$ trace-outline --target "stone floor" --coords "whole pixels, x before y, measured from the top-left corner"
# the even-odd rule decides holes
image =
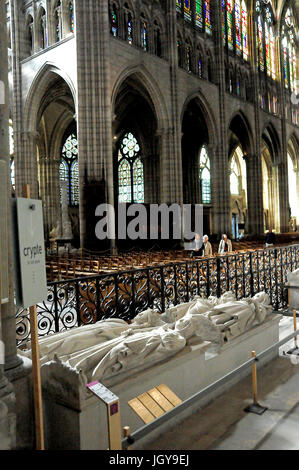
[[[248,377],[222,395],[209,405],[184,421],[178,426],[157,439],[147,448],[154,450],[281,450],[299,450],[299,359],[291,361],[289,357],[284,355],[284,351],[289,350],[293,345],[293,341],[280,348],[280,356],[258,371],[259,403],[269,408],[262,416],[244,413],[244,408],[251,403],[251,377]],[[280,330],[281,339],[291,332],[293,323],[291,318],[283,318]]]

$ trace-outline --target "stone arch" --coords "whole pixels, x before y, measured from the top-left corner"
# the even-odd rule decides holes
[[[215,185],[217,168],[216,154],[219,141],[218,137],[218,131],[215,123],[216,121],[205,98],[198,89],[187,98],[182,108],[181,117],[182,140],[181,141],[182,165],[184,200],[184,204],[195,204],[204,203],[204,231],[211,234],[212,221],[213,199],[216,189]],[[202,178],[201,174],[202,168],[200,162],[201,153],[203,148],[206,149],[209,162],[209,178]],[[207,186],[209,189],[209,194],[205,194]]]
[[[273,124],[271,121],[267,121],[269,122],[265,123],[261,134],[262,138],[262,139],[267,145],[269,149],[272,160],[272,163],[278,163],[281,153],[281,144],[280,139],[278,133]]]
[[[24,112],[24,133],[27,140],[24,151],[32,181],[39,182],[39,192],[44,204],[44,211],[45,231],[46,237],[57,222],[60,211],[59,184],[59,160],[61,156],[60,148],[63,131],[71,122],[75,122],[76,106],[76,96],[74,86],[70,78],[53,64],[47,63],[40,69],[31,85],[30,89],[27,95]]]
[[[37,73],[32,83],[26,99],[24,111],[24,130],[28,132],[36,132],[36,120],[41,101],[45,93],[51,82],[51,76],[57,75],[57,77],[61,77],[66,83],[70,89],[75,106],[77,110],[76,90],[73,82],[67,74],[52,63],[46,62]]]
[[[122,72],[116,80],[112,89],[111,101],[112,105],[112,114],[115,114],[115,109],[116,99],[121,86],[129,77],[133,79],[142,86],[143,86],[149,95],[153,104],[158,123],[158,130],[162,130],[167,124],[169,118],[167,109],[166,104],[164,98],[157,81],[153,77],[144,66],[132,66],[134,67],[129,67]]]
[[[228,129],[233,133],[234,133],[240,142],[245,153],[246,154],[252,154],[254,147],[254,140],[252,130],[248,120],[244,113],[240,110],[238,110],[230,117]],[[231,154],[231,147],[229,152]]]
[[[196,100],[197,103],[202,113],[204,114],[208,129],[209,137],[210,143],[209,141],[209,146],[214,148],[218,145],[219,139],[219,135],[216,123],[216,118],[213,112],[210,107],[206,98],[200,90],[196,90],[196,91],[188,96],[183,105],[180,118],[181,127],[182,126],[184,115],[186,110],[188,106],[191,101]]]

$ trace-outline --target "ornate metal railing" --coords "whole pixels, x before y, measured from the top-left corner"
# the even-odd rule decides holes
[[[140,312],[148,308],[154,308],[162,313],[168,307],[192,300],[197,295],[208,297],[212,295],[220,297],[225,291],[233,291],[238,299],[255,295],[257,292],[265,291],[270,295],[271,303],[276,310],[284,308],[288,303],[283,285],[287,280],[287,273],[299,267],[299,245],[285,247],[251,251],[212,258],[196,259],[159,266],[63,281],[53,282],[48,285],[48,299],[37,306],[39,335],[44,336],[67,330],[82,324],[90,324],[105,318],[121,318],[129,322]],[[17,342],[19,346],[30,339],[30,326],[28,310],[17,311]]]

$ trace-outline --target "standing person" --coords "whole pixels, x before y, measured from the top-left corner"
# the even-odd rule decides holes
[[[195,239],[194,244],[195,242],[195,247],[193,251],[191,253],[191,258],[193,258],[195,256],[201,256],[202,252],[202,244],[201,240],[200,235],[196,233],[195,235]]]
[[[210,242],[209,241],[209,237],[206,235],[204,235],[203,240],[202,252],[202,256],[212,256],[212,246]]]
[[[266,236],[266,247],[270,247],[275,245],[276,239],[275,233],[273,233],[272,228],[269,228],[269,230]]]
[[[232,243],[230,239],[229,241],[227,234],[223,234],[221,241],[220,241],[218,253],[221,254],[225,254],[233,251],[232,248]]]

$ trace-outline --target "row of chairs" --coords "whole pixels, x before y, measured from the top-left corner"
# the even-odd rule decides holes
[[[52,255],[47,258],[47,273],[48,281],[52,281],[110,273],[132,269],[140,269],[175,262],[182,262],[190,259],[190,252],[182,250],[170,250],[166,251],[158,250],[150,252],[140,251],[134,251],[123,253],[117,255],[101,254],[97,255],[83,250],[79,250],[75,252]],[[265,246],[260,242],[233,242],[233,248],[235,252],[261,249]],[[217,254],[218,246],[214,245],[212,253]]]

